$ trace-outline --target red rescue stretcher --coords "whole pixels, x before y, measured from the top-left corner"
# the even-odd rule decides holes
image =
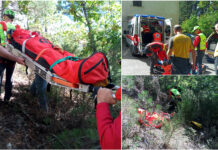
[[[138,109],[138,114],[140,115],[139,119],[139,123],[149,127],[149,126],[159,129],[161,128],[163,121],[167,119],[168,120],[169,120],[174,116],[175,112],[170,114],[162,112],[161,113],[157,113],[155,112],[151,113],[143,109],[139,108]]]
[[[18,57],[21,57],[25,59],[25,62],[28,67],[45,80],[52,85],[58,86],[66,88],[69,88],[75,90],[84,92],[88,92],[90,87],[90,85],[86,84],[80,84],[82,83],[74,84],[69,82],[55,74],[50,71],[49,71],[44,67],[36,62],[26,55],[20,51],[14,48],[12,45],[8,44],[7,45],[7,49],[13,54]]]
[[[106,57],[103,53],[99,52],[95,53],[89,57],[83,59],[79,59],[72,54],[59,48],[55,46],[48,40],[41,36],[36,33],[30,32],[30,31],[19,28],[12,32],[8,34],[8,39],[7,48],[10,52],[16,56],[24,58],[26,65],[30,68],[37,74],[49,83],[53,85],[70,88],[70,89],[85,92],[89,92],[91,87],[98,87],[102,86],[105,87],[110,85],[110,76],[108,62]],[[117,89],[120,87],[116,86],[112,89]]]

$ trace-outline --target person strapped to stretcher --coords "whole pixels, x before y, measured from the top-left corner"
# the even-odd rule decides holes
[[[161,41],[161,34],[156,32],[156,33],[153,34],[153,39],[155,40],[151,43],[147,44],[144,50],[146,54],[146,55],[151,57],[150,68],[150,74],[156,74],[156,73],[160,74],[164,72],[164,68],[163,70],[160,66],[157,65],[163,65],[166,61],[167,59],[166,54],[164,50],[164,45]]]
[[[33,95],[45,95],[40,97],[40,103],[41,107],[48,111],[46,100],[45,94],[39,94],[36,89],[40,89],[41,93],[45,93],[46,86],[47,84],[45,80],[50,83],[56,85],[63,87],[67,87],[71,89],[85,92],[89,92],[91,86],[98,87],[105,87],[111,83],[110,73],[109,66],[107,58],[105,54],[101,52],[95,52],[90,56],[86,58],[78,58],[73,54],[58,47],[53,45],[50,41],[42,36],[38,33],[19,28],[17,28],[12,32],[10,33],[10,37],[8,46],[11,52],[22,56],[28,61],[27,66],[34,70],[35,73],[39,75],[34,81],[33,85],[31,89]]]

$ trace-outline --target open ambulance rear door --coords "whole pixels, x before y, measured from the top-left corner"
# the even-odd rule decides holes
[[[172,35],[172,27],[171,20],[173,19],[169,18],[171,19],[165,19],[164,22],[165,22],[164,29],[164,43],[168,43],[168,41]]]

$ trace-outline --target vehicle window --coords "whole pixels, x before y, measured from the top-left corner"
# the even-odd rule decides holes
[[[157,32],[163,34],[163,21],[161,20],[154,19],[142,18],[141,21],[141,27],[143,27],[145,25],[149,27],[152,33]]]
[[[128,27],[129,35],[133,35],[133,25],[128,25]]]
[[[142,7],[142,1],[133,1],[133,6]]]
[[[150,19],[150,27],[151,25],[150,29],[151,27],[151,32],[153,33],[157,32],[161,34],[163,34],[163,21],[157,20],[152,19],[151,21]]]
[[[170,36],[170,26],[168,25],[166,25],[165,32],[167,36]]]

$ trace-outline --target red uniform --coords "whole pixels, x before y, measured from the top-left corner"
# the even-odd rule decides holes
[[[98,103],[96,109],[97,126],[101,148],[104,149],[121,149],[121,112],[119,115],[116,119],[113,120],[112,116],[111,116],[109,108],[109,104],[105,103]]]

